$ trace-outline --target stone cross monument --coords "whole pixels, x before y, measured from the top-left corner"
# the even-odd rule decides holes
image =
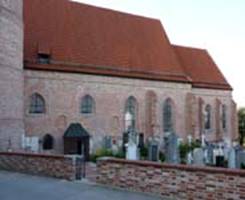
[[[21,143],[21,137],[24,133],[23,114],[23,4],[22,0],[0,0],[0,70],[0,138],[0,151],[15,150],[20,149]]]

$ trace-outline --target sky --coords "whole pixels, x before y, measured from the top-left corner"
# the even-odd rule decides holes
[[[245,107],[245,0],[74,0],[89,4],[144,16],[160,19],[167,33],[171,43],[180,45],[197,47],[207,49],[210,54],[228,81],[234,89],[233,96],[239,107]]]

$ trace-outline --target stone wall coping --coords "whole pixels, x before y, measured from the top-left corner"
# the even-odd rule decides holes
[[[1,155],[8,156],[18,156],[33,157],[47,158],[62,159],[68,158],[67,156],[63,155],[46,154],[35,153],[19,152],[0,152],[0,157]]]
[[[203,172],[217,174],[222,174],[240,176],[245,177],[245,170],[236,169],[232,169],[213,167],[204,167],[191,165],[175,164],[166,164],[148,161],[135,161],[122,159],[118,159],[109,157],[103,157],[98,159],[98,163],[108,162],[109,163],[115,163],[132,165],[141,166],[158,168],[173,169],[186,171],[199,172]]]

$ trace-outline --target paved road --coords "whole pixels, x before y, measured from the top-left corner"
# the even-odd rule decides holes
[[[128,192],[106,188],[92,184],[85,183],[79,182],[71,182],[49,178],[37,177],[33,176],[7,172],[0,171],[0,200],[111,200],[160,200],[160,198],[153,197],[143,194]]]

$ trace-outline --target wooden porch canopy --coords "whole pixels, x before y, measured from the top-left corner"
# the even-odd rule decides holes
[[[89,140],[90,136],[87,130],[79,123],[72,123],[65,132],[64,135],[64,154],[80,154],[78,155],[84,154],[86,160],[90,159],[89,158]]]
[[[64,134],[64,138],[79,138],[90,137],[90,136],[87,130],[79,123],[72,123],[65,132]]]

